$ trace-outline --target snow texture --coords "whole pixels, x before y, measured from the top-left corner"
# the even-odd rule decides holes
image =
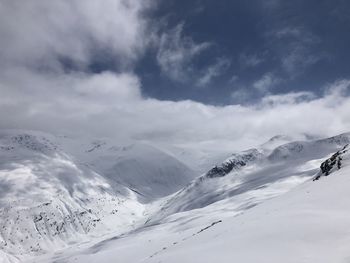
[[[178,155],[182,152],[178,146],[169,146],[163,149],[142,143],[115,144],[107,140],[84,140],[27,131],[1,131],[0,139],[0,262],[216,262],[324,262],[348,262],[350,258],[349,241],[350,204],[349,197],[350,173],[349,133],[321,140],[292,141],[287,136],[276,136],[264,144],[246,151],[233,153],[197,178],[193,156],[184,163]]]

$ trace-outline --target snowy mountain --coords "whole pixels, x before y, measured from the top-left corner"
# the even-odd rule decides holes
[[[2,132],[0,139],[1,148],[0,153],[0,187],[1,191],[0,202],[1,206],[0,213],[0,248],[9,254],[37,254],[68,246],[72,242],[80,242],[86,239],[87,234],[93,234],[106,233],[111,230],[118,231],[123,231],[139,216],[141,205],[135,200],[125,195],[117,194],[117,190],[122,190],[126,193],[128,189],[124,187],[112,188],[106,179],[83,164],[78,162],[71,156],[62,151],[59,146],[45,136],[29,133],[6,133]]]
[[[99,147],[93,146],[85,152],[84,156],[80,155],[81,159],[86,161],[92,169],[96,170],[106,178],[111,185],[123,185],[134,191],[140,199],[147,200],[166,196],[179,190],[196,176],[195,172],[175,158],[154,147],[144,144],[131,144],[124,146],[111,146],[106,143],[99,143]]]
[[[163,206],[157,215],[153,220],[165,217],[175,213],[201,208],[224,199],[233,198],[248,194],[246,202],[241,205],[244,207],[253,207],[266,199],[289,190],[296,185],[308,179],[317,172],[322,158],[337,150],[344,145],[350,143],[350,134],[343,134],[338,136],[322,140],[293,142],[281,145],[272,150],[268,150],[265,144],[257,148],[234,154],[222,163],[213,167],[205,174],[195,180],[189,185],[170,198]],[[275,184],[284,184],[284,187],[279,187],[275,195],[270,188],[275,188]],[[258,196],[249,196],[250,193],[259,189],[262,193]]]
[[[350,205],[348,188],[350,184],[350,154],[346,147],[340,145],[349,140],[349,133],[324,140],[313,141],[309,143],[300,142],[284,145],[279,149],[288,149],[288,159],[283,155],[279,158],[272,158],[278,167],[290,161],[291,166],[298,165],[290,171],[299,173],[291,173],[288,182],[285,175],[275,182],[243,192],[201,208],[173,214],[155,224],[129,234],[121,239],[112,239],[86,247],[81,250],[69,249],[61,259],[65,262],[110,262],[117,258],[120,262],[228,262],[236,261],[245,263],[262,262],[325,262],[347,262],[350,257],[348,246],[350,239],[350,234],[347,227],[350,217]],[[326,161],[331,160],[334,153],[338,153],[337,160],[341,159],[340,170],[337,164],[331,169],[328,177],[319,166]],[[251,199],[263,198],[265,200],[257,206],[241,206]],[[274,150],[257,162],[272,162],[270,156],[277,154]],[[236,170],[223,177],[208,178],[204,180],[216,180],[231,176],[237,176]],[[311,175],[321,174],[320,180],[313,181]],[[321,152],[310,153],[311,148],[318,148]],[[299,144],[306,146],[301,149],[294,146]],[[311,159],[323,154],[325,158]],[[326,153],[326,149],[335,149],[335,151]],[[270,179],[274,177],[279,173],[271,173]],[[302,166],[301,157],[306,158]],[[48,258],[42,258],[42,262],[47,262]],[[249,167],[249,164],[243,167],[241,171]],[[265,177],[271,171],[266,170]]]
[[[169,145],[162,150],[144,143],[115,143],[108,140],[77,139],[25,131],[2,131],[0,135],[0,250],[0,262],[115,262],[185,262],[230,262],[234,259],[241,262],[343,262],[350,257],[345,245],[350,239],[350,235],[344,230],[350,218],[347,191],[350,182],[346,175],[350,170],[350,156],[347,145],[350,141],[350,133],[320,140],[294,141],[285,136],[277,136],[255,148],[240,152],[235,152],[198,177],[189,166],[179,158],[180,148]],[[329,241],[333,242],[331,253],[327,253],[324,246]],[[337,261],[331,261],[332,255]],[[216,155],[209,163],[220,155]]]
[[[192,170],[173,157],[153,147],[143,144],[114,145],[109,142],[76,140],[63,136],[56,136],[39,132],[6,130],[0,132],[0,249],[9,254],[22,255],[30,254],[35,255],[66,247],[73,243],[85,242],[91,238],[112,232],[117,233],[123,233],[135,228],[139,224],[143,224],[147,207],[145,203],[155,199],[175,192],[192,180],[195,175]]]

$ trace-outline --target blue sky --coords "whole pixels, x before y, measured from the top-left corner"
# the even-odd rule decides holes
[[[0,128],[34,129],[67,134],[86,134],[127,139],[204,145],[219,141],[249,147],[277,134],[324,136],[333,135],[350,130],[350,70],[350,51],[350,3],[346,1],[309,1],[255,0],[246,1],[172,0],[103,0],[64,0],[58,1],[36,0],[0,0]]]
[[[187,50],[203,44],[209,45],[185,61],[179,60],[171,67],[164,69],[157,59],[158,46],[150,49],[136,67],[136,72],[142,77],[143,93],[154,98],[175,100],[190,99],[207,103],[216,104],[246,103],[270,93],[285,93],[293,91],[310,90],[320,95],[323,86],[336,80],[349,77],[349,69],[350,53],[348,49],[350,45],[350,3],[346,1],[235,1],[170,1],[162,1],[152,14],[155,23],[169,35],[170,41],[192,41]],[[186,52],[186,45],[173,46],[173,52]],[[172,77],[172,71],[182,70],[182,76]],[[207,74],[207,80],[200,82],[202,76]],[[176,40],[170,36],[177,33]]]

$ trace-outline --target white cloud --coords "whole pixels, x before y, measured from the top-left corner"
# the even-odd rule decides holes
[[[303,73],[305,69],[321,60],[322,58],[323,57],[319,56],[312,54],[313,53],[309,51],[309,49],[302,45],[297,44],[295,45],[290,47],[290,50],[285,55],[281,57],[282,67],[293,77],[300,74],[301,73]]]
[[[203,87],[208,85],[214,78],[219,76],[223,74],[227,69],[230,65],[230,61],[229,60],[224,58],[221,58],[217,60],[217,62],[207,68],[206,69],[202,75],[197,81],[196,85],[200,87]]]
[[[276,134],[296,134],[309,133],[323,136],[336,134],[350,129],[350,99],[343,95],[349,91],[350,82],[346,80],[336,82],[326,87],[326,93],[318,98],[309,93],[303,93],[268,96],[255,105],[243,105],[213,106],[191,101],[162,101],[144,98],[141,91],[141,83],[138,77],[130,70],[123,73],[103,72],[98,74],[73,72],[66,72],[59,66],[60,56],[67,57],[82,65],[89,62],[93,53],[90,49],[103,48],[110,50],[113,55],[124,64],[131,63],[144,49],[147,19],[141,14],[147,7],[147,1],[125,0],[121,1],[111,0],[100,2],[91,0],[83,1],[72,0],[52,1],[12,1],[0,0],[0,89],[0,128],[38,129],[55,133],[71,133],[155,141],[156,142],[178,143],[225,142],[217,147],[229,145],[236,149],[260,142]],[[210,43],[196,43],[190,38],[183,36],[181,25],[160,38],[158,60],[164,72],[177,79],[185,78],[191,71],[191,60],[209,47]],[[276,83],[275,76],[267,74],[255,84],[257,90],[266,91]],[[207,83],[221,71],[213,67],[202,83]],[[243,96],[245,93],[236,93],[231,96]]]
[[[272,88],[281,82],[282,81],[271,73],[266,73],[258,80],[253,83],[253,87],[258,91],[262,93],[266,93],[270,91],[271,89]]]
[[[41,0],[34,1],[6,0],[0,0],[0,56],[2,67],[6,63],[24,65],[56,68],[60,66],[58,58],[66,58],[83,65],[91,60],[95,49],[109,51],[122,64],[127,64],[134,60],[143,49],[146,44],[147,19],[141,14],[150,7],[149,1],[125,0],[86,1],[72,0],[51,1]]]
[[[0,128],[17,128],[38,129],[58,133],[71,133],[122,138],[131,138],[156,142],[179,143],[200,143],[208,141],[220,141],[234,148],[249,147],[254,143],[258,143],[276,134],[289,134],[293,135],[306,133],[324,136],[337,134],[349,130],[350,126],[350,118],[347,114],[350,110],[350,99],[343,94],[350,91],[350,81],[341,81],[327,87],[325,95],[319,98],[310,93],[296,93],[280,95],[266,96],[259,104],[243,106],[238,105],[218,106],[212,106],[190,101],[161,101],[153,99],[145,99],[140,94],[140,85],[136,76],[130,75],[118,75],[111,73],[104,73],[96,75],[65,75],[49,77],[44,77],[27,72],[22,72],[20,81],[7,75],[8,82],[2,82],[0,104]],[[87,86],[88,92],[82,88]],[[1,76],[2,81],[6,78]],[[51,88],[47,89],[48,84]]]
[[[262,5],[269,10],[275,10],[279,8],[281,4],[280,2],[282,1],[279,0],[266,0],[260,3],[262,4]]]
[[[117,74],[109,72],[103,72],[103,73],[86,76],[86,75],[71,76],[73,82],[72,85],[77,93],[82,96],[87,97],[91,97],[91,99],[96,100],[99,98],[103,99],[103,102],[106,103],[109,101],[116,103],[122,100],[138,99],[141,98],[140,86],[140,82],[138,78],[134,75],[125,73]]]
[[[234,75],[229,79],[229,83],[235,83],[239,80],[239,76],[238,75]]]
[[[293,92],[291,93],[275,95],[271,95],[264,97],[261,101],[261,105],[265,106],[274,107],[282,105],[292,105],[306,102],[311,101],[316,98],[314,94],[310,92]]]
[[[277,52],[283,69],[292,78],[304,73],[307,68],[312,65],[325,58],[325,54],[318,52],[316,46],[320,43],[320,39],[316,36],[304,28],[300,27],[289,27],[287,26],[274,31],[270,31],[267,35],[270,39],[271,36],[276,46],[275,51]]]
[[[196,43],[189,37],[183,36],[183,29],[184,25],[182,22],[173,29],[168,32],[163,33],[160,37],[157,58],[158,63],[161,68],[162,72],[164,73],[172,79],[181,82],[186,81],[189,75],[193,69],[191,63],[194,58],[210,47],[211,44],[207,42]]]
[[[239,61],[243,68],[244,67],[248,68],[252,67],[255,67],[264,62],[264,59],[256,54],[248,54],[244,53],[239,56]]]
[[[239,88],[235,90],[231,93],[231,98],[234,104],[235,103],[243,103],[247,101],[250,97],[251,95],[246,88]]]
[[[282,28],[273,33],[277,38],[292,37],[296,37],[298,38],[302,36],[303,35],[303,31],[299,28],[293,27],[284,27],[286,28]]]

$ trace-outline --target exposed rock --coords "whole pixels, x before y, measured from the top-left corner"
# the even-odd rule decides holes
[[[335,169],[341,169],[342,163],[341,161],[343,160],[342,155],[348,151],[348,144],[347,144],[339,151],[338,151],[335,153],[329,158],[323,162],[322,163],[320,167],[320,171],[313,180],[314,181],[319,180],[321,176],[327,176]]]
[[[206,173],[205,177],[209,178],[222,177],[226,175],[232,171],[232,170],[241,168],[242,167],[247,165],[247,164],[256,160],[262,155],[257,149],[252,149],[247,151],[246,151],[241,154],[234,154],[228,159],[221,164],[214,167]]]

